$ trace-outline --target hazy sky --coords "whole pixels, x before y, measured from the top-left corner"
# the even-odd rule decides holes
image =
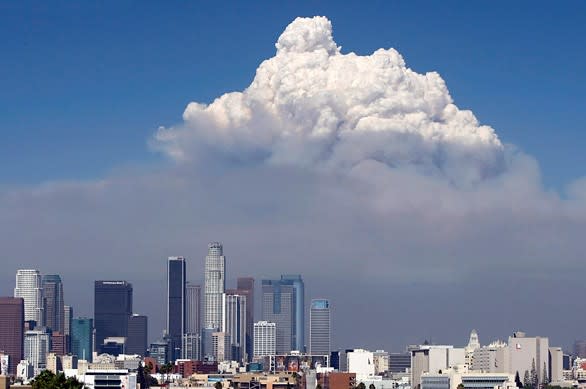
[[[553,344],[565,346],[584,335],[579,297],[585,293],[582,234],[586,225],[586,202],[584,117],[586,53],[581,49],[586,31],[583,2],[567,2],[555,9],[537,2],[465,3],[377,2],[340,7],[330,3],[230,4],[107,3],[50,5],[23,2],[0,5],[0,90],[0,240],[0,295],[11,295],[17,268],[35,268],[64,276],[66,299],[78,314],[92,315],[94,279],[127,279],[135,286],[135,311],[149,315],[152,341],[163,330],[165,257],[182,254],[189,258],[189,278],[200,282],[208,240],[224,242],[229,282],[241,275],[272,278],[284,273],[301,273],[306,281],[307,297],[329,297],[334,307],[335,345],[400,350],[427,337],[438,343],[465,344],[470,329],[477,328],[482,344],[519,330],[550,337]]]

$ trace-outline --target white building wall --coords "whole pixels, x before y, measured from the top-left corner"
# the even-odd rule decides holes
[[[348,372],[356,374],[357,378],[362,377],[375,376],[375,370],[373,353],[369,351],[361,349],[356,349],[346,354]]]
[[[548,375],[550,382],[560,383],[559,382],[563,381],[563,350],[559,347],[549,347],[549,358],[550,362],[549,367],[549,373]]]
[[[276,354],[276,324],[271,322],[261,321],[254,323],[253,328],[253,342],[254,340],[253,351],[254,357],[258,357],[274,355]]]
[[[509,368],[508,372],[514,375],[519,371],[519,376],[523,379],[525,371],[531,372],[533,360],[535,364],[538,379],[541,380],[543,375],[544,362],[547,369],[549,357],[549,343],[548,338],[540,337],[527,337],[521,332],[516,332],[513,337],[509,337],[508,347],[509,351]]]

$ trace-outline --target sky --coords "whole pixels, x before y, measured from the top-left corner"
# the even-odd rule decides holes
[[[0,200],[1,294],[10,295],[16,268],[29,267],[62,274],[75,312],[91,316],[92,282],[98,278],[124,278],[134,283],[136,309],[149,315],[151,341],[161,333],[165,257],[179,254],[194,259],[190,279],[201,281],[207,241],[220,239],[226,247],[229,281],[242,274],[268,278],[297,271],[306,279],[307,297],[330,297],[334,307],[336,347],[401,348],[429,337],[440,343],[463,344],[474,327],[484,344],[518,330],[546,336],[565,348],[584,335],[575,297],[584,294],[581,233],[586,225],[584,106],[586,52],[581,49],[586,31],[584,3],[576,1],[553,5],[545,2],[384,2],[336,4],[332,2],[230,3],[105,2],[90,4],[24,2],[0,4],[0,51]],[[374,330],[356,335],[355,321]],[[326,19],[309,19],[291,25],[297,17],[321,16]]]

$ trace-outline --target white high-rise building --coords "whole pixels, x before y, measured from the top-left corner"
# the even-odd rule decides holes
[[[36,330],[25,331],[24,346],[24,355],[26,360],[32,364],[35,374],[38,374],[42,370],[46,368],[46,357],[50,350],[50,335],[44,331]]]
[[[331,324],[330,305],[328,299],[314,299],[311,301],[310,314],[310,353],[314,355],[330,355],[331,344]]]
[[[253,350],[255,358],[260,357],[274,355],[276,354],[276,324],[272,322],[264,321],[260,321],[253,324],[253,337],[254,343]]]
[[[476,330],[473,329],[470,334],[468,345],[465,348],[465,364],[470,368],[472,367],[473,363],[474,352],[481,347],[479,341],[478,335]]]
[[[221,362],[228,361],[232,360],[231,353],[230,339],[230,335],[224,332],[216,332],[212,334],[213,350],[214,357],[216,362]]]
[[[16,286],[14,290],[14,297],[19,297],[24,299],[24,320],[27,321],[34,320],[38,326],[44,326],[43,288],[42,287],[42,278],[40,273],[38,270],[28,269],[17,270],[16,277]]]
[[[232,359],[241,362],[247,361],[246,348],[246,328],[247,318],[246,314],[247,308],[247,298],[245,295],[235,294],[225,294],[223,296],[222,331],[230,335],[231,351]]]
[[[225,258],[223,254],[223,247],[221,243],[213,242],[208,245],[208,254],[205,260],[205,280],[204,291],[205,299],[204,328],[212,329],[220,329],[222,326],[222,297],[225,290]]]

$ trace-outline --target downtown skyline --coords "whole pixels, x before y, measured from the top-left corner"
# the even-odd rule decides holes
[[[188,280],[203,286],[205,246],[215,238],[226,244],[229,262],[226,288],[236,287],[236,276],[251,275],[258,281],[284,274],[302,274],[308,296],[327,296],[334,306],[335,347],[383,347],[395,351],[425,338],[455,343],[473,327],[490,340],[520,327],[530,333],[548,333],[553,343],[568,347],[583,334],[578,320],[560,333],[557,315],[576,315],[575,296],[584,293],[581,239],[586,223],[582,162],[578,156],[584,140],[571,136],[580,129],[576,107],[582,102],[579,53],[564,69],[552,72],[547,63],[563,64],[565,57],[543,58],[545,49],[554,50],[571,44],[580,31],[571,17],[537,46],[529,37],[546,13],[539,5],[529,12],[536,18],[525,25],[528,35],[512,36],[520,14],[512,10],[509,19],[496,18],[496,31],[473,46],[456,27],[444,29],[428,53],[429,40],[424,38],[437,24],[421,26],[421,37],[408,24],[414,10],[382,8],[381,15],[404,20],[399,26],[372,21],[380,33],[348,27],[356,20],[362,28],[371,24],[360,11],[353,20],[348,10],[287,10],[251,31],[245,24],[254,18],[246,12],[235,26],[259,38],[242,46],[239,59],[228,55],[242,42],[226,33],[212,40],[223,53],[213,52],[196,39],[205,34],[197,30],[185,47],[202,48],[202,64],[229,53],[215,72],[186,56],[198,77],[187,78],[184,63],[175,64],[183,77],[166,87],[161,110],[141,108],[150,111],[127,128],[142,128],[137,132],[102,132],[110,147],[92,164],[82,158],[78,164],[55,150],[92,154],[93,147],[60,144],[67,132],[55,132],[55,143],[39,141],[33,148],[50,151],[20,153],[47,166],[29,170],[12,151],[3,153],[6,166],[18,165],[1,179],[0,206],[5,217],[0,244],[4,248],[0,295],[11,296],[16,269],[39,269],[42,274],[60,274],[64,286],[65,304],[74,306],[74,316],[89,316],[93,280],[127,280],[134,286],[136,312],[149,316],[150,339],[156,338],[164,327],[166,257],[185,254]],[[86,122],[70,111],[46,108],[49,112],[47,130],[61,119],[76,123],[100,152],[93,130],[109,126],[91,115]],[[339,143],[325,144],[344,135],[321,139],[319,134],[346,126],[374,132]],[[413,137],[403,144],[392,136],[394,121],[420,135],[435,131],[443,140]],[[296,16],[326,15],[331,21],[331,30],[323,22],[293,25]],[[281,115],[267,120],[265,98],[275,95]],[[371,322],[372,330],[358,335],[345,317]],[[121,103],[119,112],[101,108],[110,120],[136,112]],[[295,41],[284,33],[307,28],[309,41]],[[500,52],[492,50],[500,33],[512,33]],[[454,20],[483,11],[482,6],[460,9]],[[551,94],[537,99],[536,80],[541,78]],[[291,140],[284,135],[292,127],[312,135]],[[453,319],[449,327],[437,328],[431,319],[439,316]],[[18,109],[3,119],[6,132],[15,125]],[[311,73],[309,57],[323,65],[324,74]],[[311,89],[327,79],[341,82],[332,88]],[[65,87],[57,92],[56,101],[74,99]],[[359,80],[360,90],[351,89],[343,82],[352,76]],[[295,78],[294,89],[287,88],[287,79],[303,73],[310,82]],[[169,71],[149,74],[155,83],[167,79]],[[107,38],[122,53],[128,42]],[[44,130],[33,112],[27,125]],[[462,146],[447,135],[463,138],[475,146]],[[184,19],[178,23],[181,35],[190,36]],[[372,118],[400,112],[382,124]],[[523,63],[514,55],[519,49],[529,59]],[[127,151],[128,159],[121,158],[113,145]],[[15,105],[28,93],[26,89],[14,97]],[[393,102],[391,90],[404,90]],[[560,296],[559,290],[572,290],[573,296]],[[314,97],[301,101],[294,96],[306,94]],[[575,15],[567,7],[554,12]],[[32,45],[39,45],[37,35],[31,35]],[[60,63],[41,65],[49,71]],[[24,142],[18,130],[15,145]],[[541,23],[549,33],[555,26]],[[311,57],[318,47],[324,55]],[[376,73],[378,82],[366,77]],[[13,144],[8,136],[1,143]]]

